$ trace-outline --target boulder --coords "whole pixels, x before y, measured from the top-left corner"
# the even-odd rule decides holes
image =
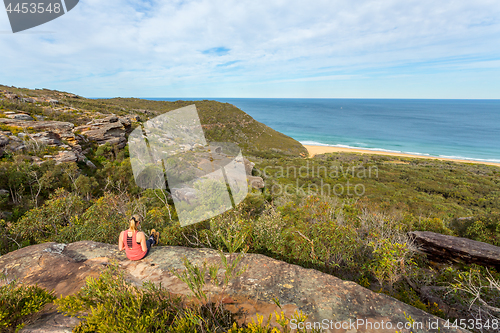
[[[181,201],[185,201],[189,203],[197,199],[197,191],[193,188],[189,188],[185,187],[183,188],[172,188],[171,190],[172,196]]]
[[[27,147],[24,145],[24,141],[17,137],[13,135],[9,136],[9,143],[4,147],[11,151],[18,151],[23,149]]]
[[[20,97],[16,94],[12,93],[5,93],[5,97],[9,99],[17,99]]]
[[[21,101],[27,103],[34,103],[37,101],[33,98],[21,98]]]
[[[250,161],[244,157],[243,160],[245,167],[246,174],[251,176],[252,175],[252,171],[255,165],[256,164]]]
[[[9,142],[10,141],[8,137],[5,135],[0,133],[0,147],[2,147],[6,146]]]
[[[426,231],[415,231],[407,234],[416,244],[419,250],[427,254],[433,261],[440,262],[456,262],[473,263],[485,266],[491,266],[500,269],[500,247],[485,243],[469,239],[440,234]]]
[[[247,178],[249,183],[253,188],[258,189],[264,188],[265,186],[264,180],[260,177],[247,175]]]
[[[96,168],[95,164],[94,164],[89,160],[87,159],[85,162],[85,164],[89,167],[94,169]]]
[[[68,162],[76,162],[78,159],[77,155],[72,151],[60,151],[54,158],[56,162],[56,165],[61,163]]]
[[[21,113],[16,114],[8,115],[7,117],[12,119],[23,120],[30,121],[34,121],[34,119],[29,115]]]
[[[252,171],[255,165],[256,164],[252,162],[245,158],[243,158],[244,166],[245,164],[245,169],[247,176],[248,181],[251,186],[256,189],[260,189],[265,187],[265,183],[262,177],[252,175]]]
[[[427,325],[429,321],[438,322],[444,332],[467,332],[460,329],[443,329],[445,321],[383,294],[377,294],[353,282],[343,281],[333,276],[313,270],[275,260],[259,254],[247,254],[237,268],[247,266],[245,272],[230,283],[225,290],[226,299],[225,306],[230,312],[237,313],[240,323],[249,322],[259,313],[266,318],[278,308],[272,299],[278,298],[286,315],[291,316],[295,310],[301,310],[309,316],[308,322],[321,322],[325,320],[347,325],[351,322],[370,322],[375,325],[392,321],[392,329],[380,330],[368,329],[363,324],[353,329],[328,329],[324,332],[396,332],[396,323],[406,323],[405,315],[410,316],[417,322],[423,322],[423,327],[411,330],[415,333],[431,332]],[[0,266],[9,279],[17,279],[21,282],[53,290],[58,297],[76,293],[84,284],[87,277],[97,277],[110,262],[116,260],[129,281],[139,284],[145,281],[150,281],[165,288],[173,294],[191,295],[186,284],[173,275],[170,270],[184,270],[182,261],[185,256],[194,265],[221,263],[217,251],[210,249],[175,247],[153,247],[147,257],[138,261],[129,261],[123,252],[119,252],[117,246],[89,241],[82,241],[70,244],[45,243],[20,249],[0,257]],[[63,316],[48,309],[46,314],[31,326],[25,328],[22,332],[62,332],[71,330],[73,323],[63,324]],[[220,287],[209,284],[206,287],[206,292],[219,296],[222,291]]]
[[[61,145],[60,136],[57,134],[53,132],[41,132],[34,134],[30,135],[30,138],[42,144],[49,145]]]

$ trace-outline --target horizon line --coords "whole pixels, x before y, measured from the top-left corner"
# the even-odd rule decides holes
[[[125,98],[148,99],[198,99],[202,100],[223,99],[364,99],[397,100],[496,100],[500,101],[500,98],[400,98],[378,97],[131,97],[133,96],[125,97],[121,96],[109,97],[90,97],[80,96],[88,99],[102,99]]]

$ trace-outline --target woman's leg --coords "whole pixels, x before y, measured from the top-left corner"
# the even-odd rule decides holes
[[[153,244],[154,246],[155,241],[153,237],[151,236],[147,239],[146,243],[147,249],[147,251],[144,257],[146,257],[149,253],[152,246]]]

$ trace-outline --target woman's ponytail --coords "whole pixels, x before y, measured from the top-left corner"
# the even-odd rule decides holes
[[[140,221],[140,216],[138,215],[134,215],[130,218],[129,223],[129,229],[133,231],[137,231],[137,223],[141,222]]]

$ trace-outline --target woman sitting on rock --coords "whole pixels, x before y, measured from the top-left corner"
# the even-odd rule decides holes
[[[141,220],[140,215],[133,215],[129,221],[129,229],[121,232],[119,238],[119,251],[125,250],[127,257],[131,260],[139,260],[147,256],[149,252],[152,245],[158,244],[159,237],[159,233],[152,229],[151,234],[147,240],[144,233],[138,230],[140,226]]]

